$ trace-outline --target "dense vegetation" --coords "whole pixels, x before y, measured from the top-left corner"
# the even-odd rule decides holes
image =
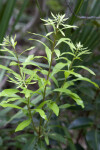
[[[0,149],[5,150],[34,150],[32,149],[44,150],[48,149],[53,150],[100,150],[99,113],[100,97],[99,90],[100,83],[99,78],[99,68],[100,30],[99,32],[100,24],[100,10],[99,12],[100,3],[96,0],[77,0],[73,1],[61,0],[49,0],[45,1],[37,0],[30,1],[26,0],[20,1],[6,0],[8,1],[0,0],[0,41],[1,45],[0,54],[0,72],[1,70],[0,79],[0,136]]]

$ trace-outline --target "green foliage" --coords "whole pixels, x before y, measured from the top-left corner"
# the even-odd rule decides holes
[[[7,107],[15,108],[21,110],[16,115],[12,117],[12,119],[21,113],[23,118],[28,118],[26,121],[26,119],[17,126],[16,131],[24,130],[25,127],[28,127],[32,129],[35,135],[38,142],[41,141],[42,143],[40,147],[44,147],[44,143],[43,143],[42,139],[45,140],[46,144],[49,145],[49,138],[53,139],[58,142],[66,144],[66,138],[61,135],[57,133],[52,133],[51,127],[49,126],[51,122],[51,118],[54,113],[57,118],[64,109],[75,106],[80,108],[82,111],[85,105],[82,99],[78,94],[77,90],[71,87],[76,85],[78,81],[86,81],[92,84],[97,88],[99,88],[98,84],[97,84],[86,77],[84,77],[80,74],[76,72],[76,68],[81,68],[86,70],[93,75],[95,75],[95,73],[87,67],[80,65],[75,66],[74,63],[82,59],[82,55],[86,54],[90,54],[89,50],[83,46],[80,42],[75,44],[68,38],[64,38],[65,34],[64,35],[64,30],[71,28],[76,28],[76,26],[67,25],[65,15],[55,15],[51,12],[53,19],[48,18],[48,20],[42,19],[45,23],[46,26],[52,26],[53,31],[49,33],[44,37],[52,44],[44,43],[40,40],[30,38],[29,40],[33,40],[40,43],[45,47],[46,57],[42,56],[38,56],[30,55],[21,63],[19,57],[23,52],[31,50],[34,46],[30,48],[25,50],[18,56],[16,48],[16,36],[13,38],[6,37],[3,42],[1,51],[6,51],[11,54],[15,57],[15,61],[11,62],[9,66],[17,66],[19,70],[19,73],[16,72],[11,68],[1,65],[0,64],[0,68],[5,70],[12,75],[8,77],[10,82],[14,83],[17,87],[14,89],[5,89],[0,93],[0,97],[8,97],[8,99],[1,101],[0,106],[9,108]],[[86,118],[80,118],[74,121],[68,128],[78,128],[82,126],[88,126],[92,124],[90,120]],[[42,57],[47,60],[49,66],[49,70],[45,70],[44,68],[39,66],[36,62],[33,62],[34,59],[41,59]],[[66,135],[71,149],[75,149],[75,147],[67,129],[65,133]],[[58,46],[64,42],[69,48],[69,52],[66,48],[66,52],[62,53],[60,47]],[[62,73],[64,77],[63,82],[60,83],[57,79],[59,73]],[[30,84],[37,84],[38,88],[35,90],[30,90],[29,87]],[[68,101],[65,101],[63,105],[62,104],[61,99],[63,95],[67,97]],[[40,96],[39,101],[35,103],[33,99],[36,96]],[[37,67],[33,70],[28,68],[29,65]],[[58,39],[57,36],[60,32],[63,38]],[[13,50],[6,48],[7,47],[12,46]],[[34,116],[37,120],[37,125],[34,121]],[[22,103],[15,104],[15,100]],[[47,38],[48,35],[51,35],[51,39]],[[71,56],[70,60],[66,55],[70,55]],[[52,66],[54,61],[56,62],[54,66]],[[55,87],[53,83],[55,83],[57,87]],[[23,97],[18,95],[23,94]],[[83,120],[84,124],[81,124]],[[65,128],[59,127],[65,130]],[[30,124],[33,126],[31,128]],[[63,62],[60,60],[64,60]],[[72,98],[74,101],[73,103]]]

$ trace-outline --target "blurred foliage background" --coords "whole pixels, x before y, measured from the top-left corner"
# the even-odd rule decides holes
[[[16,35],[18,43],[17,48],[18,53],[22,52],[22,50],[36,43],[32,43],[27,39],[31,36],[27,33],[28,31],[32,32],[46,34],[46,30],[40,18],[46,18],[50,17],[50,12],[53,12],[55,14],[60,13],[63,14],[64,12],[69,19],[68,19],[67,23],[71,25],[76,25],[79,27],[76,29],[71,29],[66,31],[66,37],[70,37],[75,44],[79,41],[85,46],[83,47],[88,47],[92,53],[88,56],[84,56],[82,63],[94,71],[97,74],[94,77],[90,75],[85,71],[81,70],[81,74],[87,76],[94,81],[100,85],[100,0],[38,0],[0,0],[0,43],[2,43],[3,39],[7,35]],[[44,143],[40,143],[39,149],[55,150],[100,150],[100,115],[99,111],[100,107],[100,91],[88,83],[84,82],[79,82],[74,89],[79,92],[80,97],[84,100],[85,108],[83,109],[77,106],[71,107],[61,112],[59,118],[52,117],[51,127],[54,133],[50,135],[50,145],[46,147]],[[33,137],[32,133],[27,129],[21,133],[15,133],[14,129],[17,123],[23,119],[21,112],[17,112],[11,108],[4,109],[0,108],[0,150],[33,150],[32,146],[35,142],[35,137]],[[7,78],[4,70],[0,70],[0,91],[5,88],[10,88],[15,86],[8,83]],[[38,48],[36,48],[30,52],[20,57],[20,61],[23,61],[29,54],[40,55],[45,55],[44,51],[38,43]],[[9,66],[10,61],[15,59],[9,55],[5,57],[5,53],[0,53],[0,62],[8,66]],[[34,98],[34,103],[38,103],[43,99],[39,96]],[[48,67],[42,59],[38,64],[44,67]],[[63,51],[65,51],[67,47],[66,48],[64,44],[59,48]],[[62,105],[67,98],[63,96],[62,99]],[[58,75],[58,80],[62,78],[61,74]],[[41,38],[41,41],[45,42],[45,38]],[[18,103],[16,101],[16,106]],[[31,87],[34,89],[35,87]]]

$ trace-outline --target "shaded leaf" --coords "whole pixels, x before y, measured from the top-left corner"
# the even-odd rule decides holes
[[[85,117],[81,117],[76,119],[69,125],[69,127],[67,128],[72,129],[78,129],[80,128],[91,127],[89,126],[93,125],[93,121],[89,118]]]

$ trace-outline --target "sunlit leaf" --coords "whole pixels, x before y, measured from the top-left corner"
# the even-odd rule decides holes
[[[20,123],[15,130],[15,132],[23,130],[25,128],[30,125],[31,121],[30,119],[28,120],[26,120]]]

